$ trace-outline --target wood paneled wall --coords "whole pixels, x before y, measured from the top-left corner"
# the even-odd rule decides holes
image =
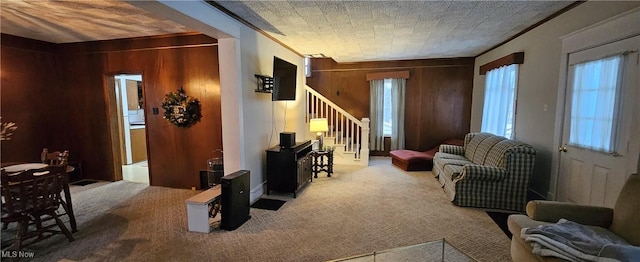
[[[369,83],[365,80],[368,73],[410,70],[410,76],[406,83],[405,132],[407,149],[426,151],[436,146],[441,142],[450,138],[463,138],[465,134],[469,132],[473,82],[474,58],[406,60],[350,63],[336,63],[332,58],[311,59],[312,75],[307,78],[307,85],[311,87],[359,119],[369,116]]]
[[[19,68],[21,72],[26,72],[31,76],[21,79],[13,75],[5,79],[5,64],[34,58],[27,56],[31,51],[23,51],[6,62],[4,37],[2,44],[3,87],[2,100],[3,116],[17,114],[23,119],[46,114],[24,102],[10,114],[5,114],[5,81],[13,84],[12,93],[27,92],[25,96],[35,103],[50,104],[52,96],[67,117],[59,127],[51,128],[43,122],[40,126],[54,133],[65,132],[69,138],[66,146],[71,152],[71,159],[82,160],[85,178],[105,180],[115,180],[111,147],[110,125],[106,85],[106,76],[120,73],[142,73],[143,79],[149,167],[152,185],[182,188],[199,187],[199,170],[206,168],[206,160],[213,156],[213,149],[222,149],[221,115],[217,41],[204,35],[173,35],[167,36],[56,45],[44,54],[52,60],[50,65],[37,61],[27,69]],[[163,118],[161,103],[166,93],[175,91],[183,86],[187,94],[201,100],[203,120],[189,128],[177,128]],[[19,162],[32,153],[20,153],[14,159]],[[43,78],[50,74],[47,79],[37,84],[28,83],[35,78]],[[49,91],[47,96],[39,90],[55,87],[57,91]],[[55,138],[41,139],[51,144],[55,144]],[[7,152],[3,143],[3,163]],[[152,114],[154,108],[159,108],[159,115]],[[27,139],[39,139],[30,134]],[[38,146],[37,157],[42,147]],[[20,65],[10,65],[16,68]]]
[[[55,50],[56,46],[49,43],[10,36],[2,33],[0,41],[1,46],[0,50],[0,95],[1,101],[0,106],[2,122],[15,122],[18,127],[12,136],[11,140],[1,142],[1,162],[40,162],[40,154],[43,148],[47,147],[52,150],[61,150],[66,147],[73,152],[74,148],[69,144],[69,138],[64,130],[70,122],[57,116],[65,115],[66,111],[63,107],[70,94],[61,88],[61,84],[58,80],[58,60],[56,56],[51,50]],[[70,159],[75,160],[75,156],[71,155]]]

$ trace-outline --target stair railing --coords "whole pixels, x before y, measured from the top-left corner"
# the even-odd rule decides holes
[[[334,144],[339,144],[344,146],[344,153],[353,153],[356,160],[364,161],[363,165],[368,165],[369,145],[369,119],[365,118],[359,120],[319,93],[306,85],[305,88],[305,107],[307,111],[305,115],[307,124],[311,118],[327,118],[329,125],[329,130],[323,133],[325,137],[334,139]]]

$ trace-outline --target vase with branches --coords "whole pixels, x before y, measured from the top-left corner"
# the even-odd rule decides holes
[[[1,121],[1,116],[0,118],[1,129],[0,136],[0,141],[11,140],[11,137],[13,133],[17,128],[17,125],[13,122],[6,122],[6,123]]]

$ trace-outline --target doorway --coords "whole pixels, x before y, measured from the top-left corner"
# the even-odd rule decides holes
[[[635,125],[640,119],[636,105],[640,94],[637,90],[640,69],[638,65],[640,42],[640,35],[578,52],[571,53],[568,57],[567,95],[565,104],[562,143],[559,149],[560,155],[561,191],[567,201],[580,204],[613,207],[618,195],[629,175],[637,170],[637,146],[640,142],[640,137],[634,134]]]
[[[121,175],[116,174],[116,180],[122,180],[139,183],[150,184],[147,151],[146,126],[143,93],[142,74],[117,74],[108,77],[109,81],[113,83],[110,88],[114,91],[110,97],[113,101],[109,104],[113,105],[116,111],[111,113],[111,122],[117,126],[117,134],[112,129],[112,135],[117,138],[118,142],[114,144],[114,162],[119,163],[113,167],[121,171]]]

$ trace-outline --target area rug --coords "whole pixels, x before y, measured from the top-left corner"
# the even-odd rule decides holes
[[[256,208],[261,209],[277,211],[280,207],[286,203],[286,201],[274,199],[261,198],[255,202],[251,205],[252,208]]]

